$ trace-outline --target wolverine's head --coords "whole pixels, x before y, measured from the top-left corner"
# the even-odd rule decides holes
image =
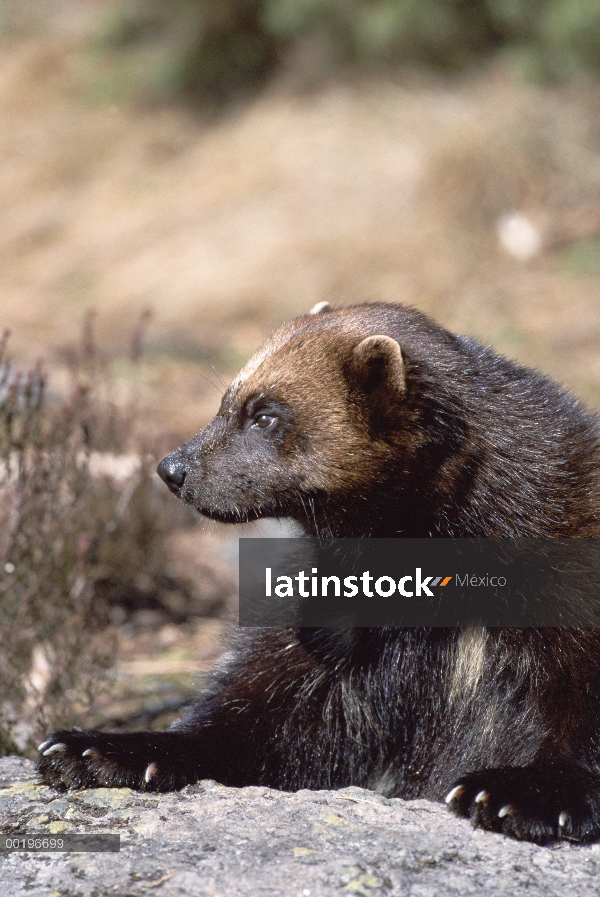
[[[333,310],[322,302],[313,311],[282,326],[257,351],[227,389],[216,417],[202,432],[162,460],[157,471],[174,493],[210,518],[226,522],[250,521],[263,517],[293,517],[312,531],[324,528],[339,533],[341,528],[329,522],[358,511],[397,469],[408,468],[424,437],[420,423],[423,409],[411,396],[411,361],[392,334],[389,308],[399,310],[431,325],[420,313],[397,306],[358,306]]]

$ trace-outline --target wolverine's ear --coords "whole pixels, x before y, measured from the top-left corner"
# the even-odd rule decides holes
[[[327,301],[323,301],[318,303],[310,310],[309,315],[317,315],[325,313],[331,311],[332,309],[331,305]]]
[[[405,371],[404,363],[401,349],[397,341],[385,335],[377,335],[364,338],[353,350],[353,366],[355,371],[359,376],[363,386],[368,392],[383,391],[391,398],[404,394],[406,390]]]

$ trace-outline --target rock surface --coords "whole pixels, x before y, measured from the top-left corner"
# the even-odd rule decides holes
[[[72,833],[109,832],[121,834],[120,853],[0,853],[1,893],[17,897],[139,897],[154,894],[164,897],[207,895],[283,895],[291,897],[410,895],[414,897],[479,894],[487,890],[498,896],[598,895],[600,876],[600,845],[578,846],[568,844],[540,847],[472,829],[468,822],[454,818],[443,806],[422,800],[410,802],[388,798],[354,787],[335,792],[283,793],[260,787],[233,789],[206,781],[170,795],[142,794],[125,789],[97,789],[62,795],[38,783],[32,762],[16,757],[0,760],[0,831],[5,834],[16,832]]]

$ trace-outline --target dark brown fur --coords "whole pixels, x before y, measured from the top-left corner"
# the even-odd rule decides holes
[[[541,629],[371,629],[335,633],[318,630],[268,630],[236,636],[228,662],[188,716],[166,733],[113,734],[74,730],[57,733],[44,744],[39,767],[45,780],[62,788],[112,784],[164,791],[208,776],[233,785],[265,784],[280,788],[366,786],[394,796],[442,798],[451,790],[450,807],[483,827],[541,842],[559,838],[588,841],[600,837],[600,635],[597,630]],[[600,437],[596,417],[550,380],[505,359],[472,340],[453,335],[414,309],[384,304],[358,306],[301,317],[284,326],[267,341],[226,392],[216,418],[199,435],[164,459],[158,470],[172,490],[207,516],[230,522],[268,517],[292,517],[310,534],[355,537],[575,537],[600,535]]]

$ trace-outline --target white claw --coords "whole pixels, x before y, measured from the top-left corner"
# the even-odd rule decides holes
[[[94,750],[94,748],[88,748],[82,753],[82,757],[85,757],[90,755],[93,754]]]
[[[38,752],[43,752],[50,743],[50,739],[48,739],[40,744],[38,747]]]
[[[486,790],[482,790],[476,795],[475,799],[475,803],[480,803],[487,804],[489,798],[489,794]]]
[[[158,770],[158,766],[156,762],[151,762],[147,767],[144,775],[144,779],[145,783],[149,783],[152,778]]]
[[[67,745],[63,743],[57,743],[43,751],[43,756],[47,756],[55,752],[60,751],[66,749]]]
[[[505,805],[499,810],[498,815],[499,818],[502,818],[513,813],[513,807],[510,805]]]
[[[463,794],[465,789],[463,785],[457,785],[448,793],[445,799],[446,804],[450,804],[454,800],[459,797]]]
[[[565,827],[565,826],[569,820],[569,815],[566,811],[562,811],[559,816],[558,823],[559,828],[561,828]]]

